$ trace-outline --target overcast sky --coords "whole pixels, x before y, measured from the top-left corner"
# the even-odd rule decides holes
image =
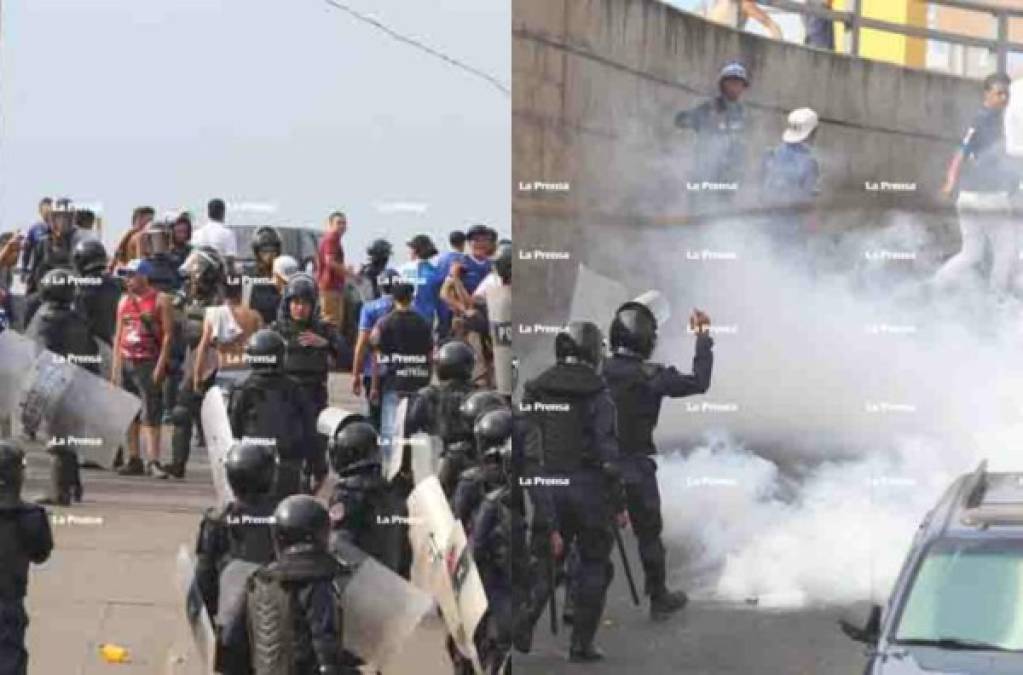
[[[31,223],[38,198],[47,193],[103,204],[107,242],[126,227],[133,207],[147,202],[164,211],[181,206],[203,214],[206,200],[215,195],[237,204],[276,205],[275,221],[321,224],[326,213],[338,207],[348,212],[353,259],[371,238],[386,234],[396,243],[419,230],[441,235],[469,222],[483,221],[510,232],[510,99],[492,85],[398,41],[319,0],[9,0],[3,4],[0,50],[0,231]],[[506,0],[342,0],[348,5],[510,84],[510,2]]]

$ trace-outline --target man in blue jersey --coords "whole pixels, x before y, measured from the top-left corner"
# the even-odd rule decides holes
[[[373,400],[371,387],[373,370],[372,349],[370,342],[371,333],[381,319],[393,310],[394,302],[391,294],[392,288],[399,278],[397,271],[387,269],[379,276],[377,282],[381,297],[366,303],[361,308],[359,320],[358,333],[353,360],[352,391],[355,396],[362,396],[364,392],[367,400],[368,414],[373,425],[380,430],[381,407],[379,398]]]
[[[412,308],[423,317],[433,330],[438,310],[440,288],[443,278],[438,275],[436,266],[429,260],[438,253],[429,235],[419,234],[407,242],[410,254],[410,261],[404,265],[399,270],[403,277],[410,279],[415,288]]]

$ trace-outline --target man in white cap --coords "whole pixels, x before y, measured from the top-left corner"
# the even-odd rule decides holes
[[[782,136],[782,143],[766,153],[763,161],[762,186],[764,199],[777,204],[807,203],[819,192],[820,167],[811,147],[815,137],[819,122],[818,114],[810,108],[799,108],[789,113],[787,126]]]
[[[761,183],[761,206],[798,207],[791,212],[781,213],[771,218],[773,234],[793,243],[800,240],[814,224],[812,213],[797,208],[812,203],[819,191],[820,167],[811,147],[815,138],[819,122],[818,114],[810,108],[799,108],[789,113],[787,126],[782,135],[782,143],[767,152],[762,162]]]

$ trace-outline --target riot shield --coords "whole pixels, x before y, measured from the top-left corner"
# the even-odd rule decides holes
[[[194,563],[185,545],[180,545],[176,560],[176,568],[178,588],[184,600],[185,618],[197,649],[202,661],[206,667],[206,672],[213,674],[216,645],[215,634],[195,578],[195,568]]]
[[[233,437],[223,392],[219,386],[212,386],[206,394],[201,405],[201,416],[213,483],[218,505],[223,506],[234,499],[233,492],[227,480],[225,462],[226,456],[235,441]]]
[[[380,437],[381,459],[381,464],[384,477],[389,481],[393,480],[400,470],[404,458],[405,446],[405,426],[408,404],[408,397],[402,397],[394,408],[393,413],[383,412]]]
[[[259,563],[233,558],[220,573],[217,612],[214,622],[221,632],[223,644],[236,644],[244,633],[245,629],[245,608],[247,581],[261,567]]]
[[[494,381],[495,389],[503,395],[510,396],[514,390],[512,361],[514,357],[512,345],[512,293],[511,286],[501,286],[488,293],[487,299],[488,304],[487,309],[490,321],[493,356]]]
[[[343,541],[334,544],[335,554],[354,569],[352,577],[348,580],[340,594],[340,602],[343,615],[342,645],[371,666],[373,670],[384,670],[391,659],[398,655],[424,617],[435,606],[432,598],[355,546]]]
[[[432,595],[438,604],[450,634],[459,651],[472,662],[477,672],[483,673],[473,639],[473,635],[488,606],[484,589],[469,548],[462,524],[454,518],[437,477],[430,477],[417,485],[408,499],[410,528],[409,533],[413,555],[411,578],[413,585]]]
[[[414,483],[418,484],[432,475],[436,475],[439,461],[444,449],[443,440],[438,436],[430,435],[424,432],[418,432],[411,437],[408,442],[411,454],[411,461]]]
[[[110,466],[117,447],[121,445],[140,407],[138,398],[12,331],[4,331],[0,336],[0,395],[5,414],[17,415],[26,431],[36,433],[42,428],[51,439],[61,439],[63,445],[74,446],[83,460],[103,466]]]
[[[324,409],[318,415],[316,425],[318,433],[332,439],[343,429],[348,425],[357,421],[365,421],[366,417],[359,413],[352,412],[342,408],[332,406]]]

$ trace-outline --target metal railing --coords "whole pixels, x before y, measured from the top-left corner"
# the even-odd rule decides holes
[[[984,48],[996,54],[998,71],[1006,72],[1009,52],[1023,53],[1023,43],[1009,41],[1009,19],[1023,17],[1023,8],[1014,8],[962,0],[916,0],[917,4],[938,5],[992,15],[995,21],[996,29],[996,38],[986,38],[921,27],[883,21],[862,15],[861,0],[851,0],[852,10],[838,11],[791,0],[757,0],[758,4],[793,13],[827,19],[844,24],[850,35],[850,55],[859,56],[861,32],[865,28],[923,39],[934,40],[963,46]]]

